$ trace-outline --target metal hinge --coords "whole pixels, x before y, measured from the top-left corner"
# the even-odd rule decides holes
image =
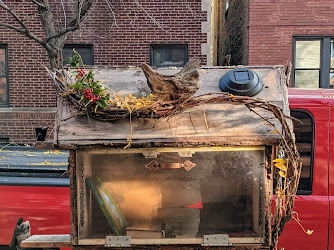
[[[130,247],[131,245],[131,237],[129,236],[106,236],[106,242],[105,247]]]
[[[229,236],[226,234],[212,234],[210,235],[204,235],[204,244],[203,242],[202,246],[228,246],[233,245],[229,243]]]

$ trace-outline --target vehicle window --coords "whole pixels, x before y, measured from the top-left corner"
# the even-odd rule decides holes
[[[294,127],[294,131],[296,139],[296,144],[302,159],[302,168],[300,182],[298,188],[297,194],[312,194],[312,184],[313,162],[314,127],[314,123],[312,115],[308,112],[304,110],[298,110],[294,109],[296,110],[291,110],[291,116],[298,119],[298,120],[293,121]]]

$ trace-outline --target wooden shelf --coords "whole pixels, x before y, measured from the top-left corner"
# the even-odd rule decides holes
[[[71,245],[70,234],[64,234],[58,235],[54,234],[56,235],[34,235],[21,242],[20,247],[21,248],[45,248],[64,247],[71,247]]]

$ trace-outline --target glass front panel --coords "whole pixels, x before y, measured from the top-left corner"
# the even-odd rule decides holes
[[[7,104],[7,81],[5,77],[0,77],[0,105],[4,105]]]
[[[320,57],[321,45],[320,40],[315,40],[311,41],[296,41],[296,51],[295,68],[320,68]]]
[[[208,150],[192,149],[188,151],[177,149],[145,151],[137,149],[131,150],[94,150],[78,151],[77,157],[78,175],[77,183],[86,183],[84,199],[78,198],[79,239],[104,238],[109,235],[129,235],[132,239],[173,238],[189,238],[202,237],[207,234],[227,233],[231,237],[264,237],[264,207],[265,201],[264,190],[265,157],[264,148],[257,148],[253,150],[220,150],[216,149]],[[79,187],[78,197],[83,197]]]
[[[319,70],[295,70],[295,87],[298,88],[319,88]]]

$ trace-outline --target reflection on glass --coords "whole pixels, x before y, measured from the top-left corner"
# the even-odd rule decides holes
[[[334,69],[331,69],[330,74],[330,86],[334,86]]]
[[[6,78],[0,78],[0,105],[6,104],[7,102],[7,89]]]
[[[319,68],[320,66],[320,40],[315,40],[311,41],[296,41],[296,63],[295,67],[298,68]]]
[[[79,152],[77,160],[87,162],[85,171],[87,187],[86,186],[87,199],[83,209],[87,212],[87,228],[80,226],[79,233],[81,238],[103,238],[107,235],[127,235],[133,238],[194,238],[209,234],[227,233],[231,236],[237,236],[262,237],[264,232],[264,158],[264,150],[196,152],[195,148],[193,152],[161,152],[154,158],[147,157],[143,154],[138,152],[120,154],[94,150]]]
[[[154,49],[154,59],[153,66],[158,67],[168,67],[172,66],[176,67],[180,67],[184,66],[185,62],[185,56],[184,49],[179,48],[173,49],[168,49],[165,48],[161,49]]]
[[[87,65],[94,65],[93,47],[89,46],[85,47],[78,47],[67,45],[65,45],[65,46],[62,53],[63,53],[63,65],[65,65],[69,63],[68,57],[72,57],[74,54],[73,50],[77,51],[80,55],[84,64]]]
[[[291,110],[291,116],[299,120],[293,120],[295,137],[296,139],[296,144],[300,154],[302,161],[302,165],[301,176],[298,187],[298,190],[311,191],[312,177],[311,173],[312,163],[312,158],[313,136],[313,122],[312,118],[310,114],[304,111],[296,110]]]
[[[295,73],[295,87],[298,88],[319,88],[319,70],[296,70]]]
[[[5,66],[5,49],[0,49],[0,76],[4,76],[5,74],[6,67]]]
[[[334,68],[334,41],[332,38],[331,43],[331,57],[330,58],[331,62],[331,66],[329,67]]]

